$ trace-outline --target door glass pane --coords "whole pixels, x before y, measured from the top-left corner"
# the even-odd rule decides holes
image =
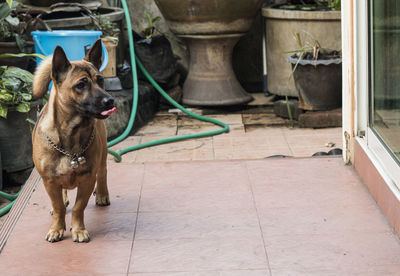
[[[371,0],[371,87],[370,102],[371,106],[370,119],[370,126],[387,147],[397,161],[400,162],[400,0]]]

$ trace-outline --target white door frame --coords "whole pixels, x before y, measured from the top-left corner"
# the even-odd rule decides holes
[[[349,1],[342,1],[342,24],[343,58],[343,134],[347,133],[355,140],[349,141],[348,135],[343,135],[344,145],[351,144],[355,141],[359,143],[392,191],[400,201],[400,167],[378,137],[374,133],[369,126],[369,29],[368,0],[351,0]],[[349,146],[350,150],[344,150],[344,157],[345,161],[354,161],[354,150]]]

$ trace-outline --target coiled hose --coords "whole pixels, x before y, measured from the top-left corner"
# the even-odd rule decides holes
[[[122,149],[117,152],[109,148],[108,152],[113,155],[116,162],[120,162],[122,159],[122,155],[129,152],[144,148],[184,140],[212,136],[224,133],[229,131],[229,125],[215,119],[202,116],[189,111],[172,99],[157,83],[149,74],[135,55],[133,35],[131,31],[132,27],[128,7],[125,0],[121,0],[125,16],[129,38],[129,46],[132,69],[133,85],[133,100],[131,113],[128,125],[122,135],[111,141],[107,145],[110,147],[124,140],[129,134],[132,128],[136,114],[138,101],[138,81],[137,77],[136,64],[140,69],[149,81],[164,98],[171,104],[186,114],[196,119],[203,121],[212,123],[222,127],[222,129],[213,131],[188,135],[167,138],[136,145]]]

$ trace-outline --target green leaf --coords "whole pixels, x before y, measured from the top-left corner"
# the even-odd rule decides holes
[[[21,93],[21,95],[24,101],[30,101],[32,99],[32,95],[27,93]]]
[[[18,92],[23,85],[20,79],[17,78],[13,76],[9,76],[5,77],[3,73],[2,80],[3,78],[3,82],[2,84],[6,90],[7,90],[10,92]]]
[[[12,8],[13,0],[6,0],[7,3],[10,8]]]
[[[3,79],[10,78],[17,78],[21,80],[25,83],[28,84],[32,84],[33,80],[33,76],[30,72],[17,67],[10,66],[3,72],[2,77]]]
[[[4,118],[7,118],[7,114],[8,108],[5,104],[1,104],[0,102],[0,116]]]
[[[34,53],[30,54],[21,53],[17,54],[6,53],[4,54],[0,54],[0,58],[18,57],[35,57],[43,59],[47,58],[46,57],[46,56],[39,54]]]
[[[5,102],[11,102],[13,99],[13,95],[12,95],[8,93],[1,93],[0,96],[0,101]]]
[[[149,25],[152,26],[153,25],[153,21],[149,13],[147,12],[145,12],[145,14],[148,20]]]
[[[29,111],[30,109],[30,107],[28,103],[20,103],[16,108],[17,111],[20,112],[25,113]]]
[[[0,19],[5,19],[11,12],[11,7],[6,3],[1,3],[0,6]]]
[[[15,39],[18,47],[21,52],[25,52],[26,41],[21,35],[17,34],[15,34]]]
[[[36,123],[35,121],[30,118],[27,118],[26,121],[33,125],[37,124]]]
[[[159,16],[156,17],[152,19],[153,24],[158,21],[161,20],[161,17]]]
[[[6,21],[12,26],[14,27],[18,27],[18,26],[20,22],[20,21],[17,17],[13,17],[10,15],[6,17],[5,20]]]

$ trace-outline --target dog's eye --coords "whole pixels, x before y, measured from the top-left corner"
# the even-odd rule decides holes
[[[84,77],[86,78],[82,78],[74,87],[76,89],[80,90],[84,89],[86,85],[88,82],[88,78]]]
[[[80,81],[79,83],[75,85],[75,88],[81,90],[85,88],[86,83],[84,81]]]

